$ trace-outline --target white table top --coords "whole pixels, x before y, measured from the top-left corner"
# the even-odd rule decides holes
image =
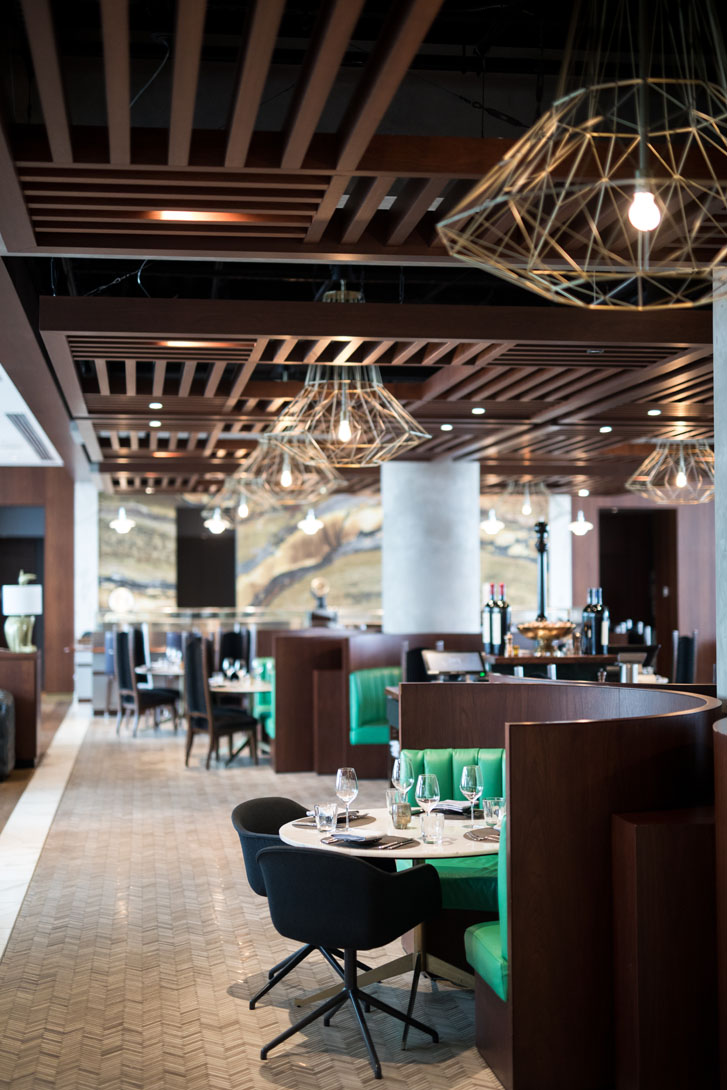
[[[161,659],[144,665],[135,667],[135,673],[143,675],[151,675],[171,677],[182,677],[184,672],[183,664],[179,663],[174,663]]]
[[[241,694],[260,693],[268,693],[272,691],[272,687],[271,682],[262,680],[251,676],[246,676],[233,680],[227,680],[220,682],[214,682],[210,680],[209,686],[211,691],[217,693]]]
[[[306,829],[297,827],[291,822],[281,827],[279,834],[284,843],[294,846],[341,852],[366,858],[436,859],[470,857],[497,853],[499,845],[497,841],[471,841],[464,838],[468,822],[461,819],[445,819],[444,837],[441,845],[423,844],[420,839],[418,817],[414,817],[408,830],[394,830],[387,810],[383,808],[364,811],[376,821],[369,823],[353,824],[351,830],[363,834],[379,834],[414,837],[419,843],[398,850],[390,849],[384,850],[343,847],[321,844],[322,835],[316,828]]]

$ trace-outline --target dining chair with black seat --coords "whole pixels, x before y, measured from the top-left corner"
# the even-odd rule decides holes
[[[244,628],[237,630],[219,631],[218,638],[216,669],[221,670],[223,661],[241,662],[247,670],[249,666],[250,634],[248,629]]]
[[[257,859],[266,889],[272,922],[281,935],[319,948],[344,950],[343,986],[339,992],[265,1045],[261,1051],[261,1059],[266,1059],[271,1050],[318,1019],[323,1017],[325,1026],[340,1007],[350,1001],[362,1035],[375,1078],[382,1078],[381,1067],[363,1010],[366,1004],[439,1041],[437,1031],[412,1017],[419,972],[415,969],[406,1014],[359,987],[357,971],[358,952],[384,946],[416,927],[428,917],[438,912],[441,904],[439,879],[433,866],[424,865],[396,874],[386,873],[364,860],[334,852],[283,846],[266,848],[259,852]]]
[[[133,665],[135,671],[151,662],[151,658],[148,637],[148,629],[145,633],[143,628],[134,627],[131,631],[131,643],[133,658]],[[180,694],[179,689],[173,686],[165,686],[155,685],[153,675],[136,673],[139,689],[153,689],[159,693],[165,693],[170,699],[179,700]]]
[[[263,897],[267,896],[263,875],[257,861],[258,854],[262,849],[283,845],[278,833],[283,824],[306,817],[306,808],[299,803],[285,797],[274,796],[252,799],[238,804],[232,812],[232,822],[240,840],[247,879],[254,892]],[[319,951],[339,976],[343,978],[343,970],[338,960],[344,957],[339,949],[330,950],[307,943],[268,970],[268,983],[249,1000],[249,1009],[254,1009],[257,1002],[285,977],[312,952]],[[364,971],[370,967],[360,963]]]
[[[177,700],[179,694],[174,690],[150,688],[139,686],[134,664],[134,648],[128,632],[118,630],[115,634],[114,653],[118,692],[118,708],[116,734],[120,733],[122,721],[126,715],[134,714],[133,736],[136,736],[141,713],[165,707],[169,709],[175,733],[178,725]]]
[[[225,764],[230,764],[245,747],[249,747],[251,758],[254,764],[258,763],[256,734],[257,730],[257,720],[241,708],[213,705],[209,687],[207,663],[207,641],[202,637],[191,637],[186,644],[184,654],[184,673],[187,731],[185,754],[185,766],[187,766],[194,738],[198,733],[207,733],[209,742],[205,768],[209,769],[212,752],[219,760],[219,739],[226,736],[229,741],[229,754]],[[233,749],[233,738],[234,734],[243,734],[245,738],[237,750]]]
[[[690,635],[680,635],[677,629],[672,634],[672,662],[671,681],[675,683],[694,683],[696,674],[697,642],[698,631],[694,630]]]

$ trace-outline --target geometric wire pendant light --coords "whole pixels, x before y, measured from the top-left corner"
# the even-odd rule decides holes
[[[654,449],[626,483],[626,488],[658,503],[681,504],[692,504],[709,502],[714,496],[714,452],[707,441],[660,440]]]
[[[312,505],[344,483],[340,475],[336,473],[314,449],[315,445],[309,436],[304,433],[293,436],[286,436],[286,442],[282,442],[282,436],[268,433],[260,436],[257,448],[249,458],[244,468],[235,475],[235,479],[243,488],[249,488],[251,495],[267,499],[270,506],[283,506]]]
[[[727,66],[723,41],[711,0],[639,0],[589,0],[576,26],[585,28],[586,40],[580,43],[574,22],[555,103],[437,228],[449,253],[557,302],[595,308],[652,309],[701,305],[724,293],[727,285],[714,286],[712,273],[727,256]]]
[[[373,466],[389,460],[430,437],[383,384],[379,368],[374,365],[313,365],[308,368],[304,387],[278,418],[273,433],[282,443],[305,432],[313,441],[303,454],[317,464],[352,467]]]

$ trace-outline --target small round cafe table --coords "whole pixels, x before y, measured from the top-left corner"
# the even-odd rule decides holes
[[[498,840],[476,841],[465,839],[468,822],[460,818],[445,818],[442,844],[424,844],[419,834],[419,822],[415,817],[407,830],[394,830],[387,809],[372,809],[366,812],[368,820],[363,818],[351,825],[352,832],[371,835],[411,837],[415,842],[398,849],[386,849],[329,845],[322,843],[322,834],[314,827],[305,828],[291,821],[279,829],[279,836],[284,843],[294,846],[358,856],[365,859],[409,859],[416,865],[429,860],[469,857],[497,854],[499,846]],[[416,969],[418,964],[420,969],[468,988],[474,988],[474,975],[426,952],[424,938],[424,929],[421,925],[414,930],[414,948],[412,952],[359,975],[360,986],[386,979]],[[294,1002],[300,1006],[332,996],[338,991],[338,985],[298,999]]]

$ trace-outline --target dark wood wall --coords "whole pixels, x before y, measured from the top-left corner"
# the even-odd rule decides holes
[[[689,634],[695,629],[699,631],[696,681],[712,682],[713,665],[716,660],[715,550],[714,505],[710,503],[676,507],[677,528],[676,537],[676,585],[670,588],[670,593],[676,597],[676,625],[682,634]],[[585,603],[587,588],[599,584],[599,510],[606,508],[628,508],[654,511],[667,509],[632,495],[594,496],[578,500],[577,507],[583,509],[586,518],[594,524],[594,530],[585,536],[573,539],[572,567],[573,603],[576,608]],[[661,644],[670,643],[671,633],[658,632]]]
[[[44,571],[39,574],[43,585],[44,619],[44,689],[49,692],[71,692],[73,688],[73,654],[65,649],[72,647],[74,636],[74,487],[72,478],[62,468],[1,468],[0,473],[0,506],[43,506],[45,510],[45,538]]]

